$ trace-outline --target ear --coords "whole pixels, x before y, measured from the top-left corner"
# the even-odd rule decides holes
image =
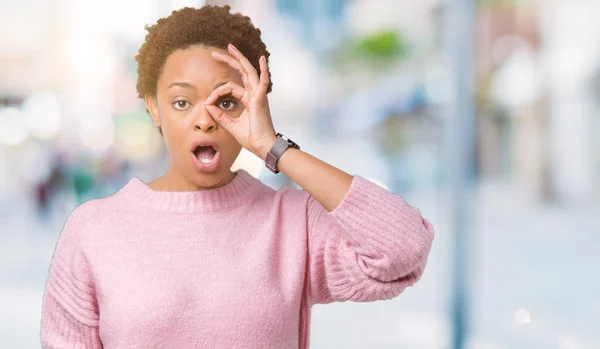
[[[150,114],[153,121],[156,126],[160,127],[161,125],[160,114],[159,116],[157,100],[155,96],[147,96],[144,98],[147,108],[147,109]]]

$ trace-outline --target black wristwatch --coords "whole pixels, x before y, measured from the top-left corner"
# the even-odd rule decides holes
[[[275,143],[267,154],[265,161],[265,166],[271,171],[276,174],[279,173],[277,166],[278,161],[284,152],[289,148],[300,149],[300,146],[291,140],[280,133],[276,133],[277,138]]]

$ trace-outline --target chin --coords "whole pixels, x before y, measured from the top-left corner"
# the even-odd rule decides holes
[[[193,170],[193,175],[190,179],[190,182],[193,183],[201,189],[210,189],[218,187],[223,185],[228,182],[231,171],[227,169],[228,170],[219,170],[211,172],[200,172]]]

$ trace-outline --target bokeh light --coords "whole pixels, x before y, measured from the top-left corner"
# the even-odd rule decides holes
[[[116,132],[115,125],[111,120],[105,124],[104,127],[92,129],[84,127],[79,127],[79,135],[82,142],[92,150],[97,152],[101,152],[106,150],[113,145],[116,137]]]
[[[154,128],[153,124],[149,120],[148,114],[140,110],[129,114],[117,116],[114,120],[116,127],[116,140],[115,147],[117,151],[128,159],[135,161],[141,161],[149,159],[156,156],[162,144],[162,139]]]
[[[0,107],[0,143],[10,146],[16,146],[25,142],[29,136],[29,133],[25,124],[22,111],[14,107]]]
[[[524,309],[519,309],[515,312],[514,316],[515,322],[520,325],[526,325],[531,323],[532,319],[530,314],[528,310]]]
[[[56,136],[61,127],[62,117],[62,112],[60,103],[56,96],[50,92],[46,91],[41,91],[41,92],[30,95],[25,101],[23,105],[23,112],[28,130],[32,135],[41,139],[50,139]]]

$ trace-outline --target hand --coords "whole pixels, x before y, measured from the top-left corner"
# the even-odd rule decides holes
[[[233,82],[229,82],[217,88],[206,100],[205,106],[216,122],[233,135],[236,140],[245,148],[264,160],[268,152],[276,140],[275,132],[271,117],[266,93],[269,83],[269,78],[266,58],[262,55],[259,60],[260,68],[260,78],[256,70],[245,56],[236,48],[230,44],[228,50],[231,56],[217,52],[211,52],[214,58],[228,65],[240,73],[243,83],[243,87]],[[245,108],[241,115],[235,119],[213,104],[221,98],[221,97],[231,95],[240,100]]]

